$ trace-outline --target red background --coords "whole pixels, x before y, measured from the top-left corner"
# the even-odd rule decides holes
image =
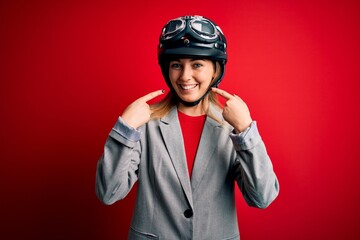
[[[238,192],[238,214],[242,240],[279,239],[360,239],[359,175],[360,161],[359,132],[360,3],[356,1],[341,0],[335,1],[162,1],[16,1],[0,2],[0,80],[1,228],[1,239],[126,239],[135,195],[134,191],[123,201],[106,207],[97,200],[94,190],[96,163],[101,154],[108,133],[125,106],[137,98],[151,91],[166,87],[156,60],[156,46],[161,28],[168,19],[187,14],[197,14],[209,17],[221,26],[229,42],[229,60],[225,78],[220,87],[232,93],[236,93],[246,101],[265,141],[282,189],[278,198],[266,211],[248,207]]]

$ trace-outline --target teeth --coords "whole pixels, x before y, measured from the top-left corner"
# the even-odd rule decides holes
[[[195,88],[197,85],[198,84],[194,84],[192,85],[180,85],[182,89],[183,88],[185,90],[187,90]]]

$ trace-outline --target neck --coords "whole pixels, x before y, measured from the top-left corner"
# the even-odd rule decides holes
[[[194,106],[187,106],[183,104],[180,102],[178,105],[178,110],[183,113],[190,116],[199,116],[204,115],[207,113],[208,105],[207,101],[204,99],[198,104]]]

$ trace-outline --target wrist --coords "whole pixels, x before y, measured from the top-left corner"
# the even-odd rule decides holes
[[[235,133],[238,134],[239,134],[245,131],[249,128],[250,128],[252,121],[253,120],[249,121],[247,124],[243,124],[239,125],[238,126],[234,128]]]
[[[251,126],[252,120],[250,120],[245,124],[241,124],[240,126],[240,124],[236,127],[234,129],[237,134],[241,133],[245,131]]]

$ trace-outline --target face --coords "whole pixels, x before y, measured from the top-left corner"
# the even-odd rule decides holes
[[[175,91],[180,98],[184,101],[189,102],[193,102],[198,100],[205,94],[209,87],[212,80],[215,76],[215,72],[214,65],[212,61],[207,59],[193,59],[186,58],[175,60],[170,62],[169,67],[169,73],[170,81]]]

